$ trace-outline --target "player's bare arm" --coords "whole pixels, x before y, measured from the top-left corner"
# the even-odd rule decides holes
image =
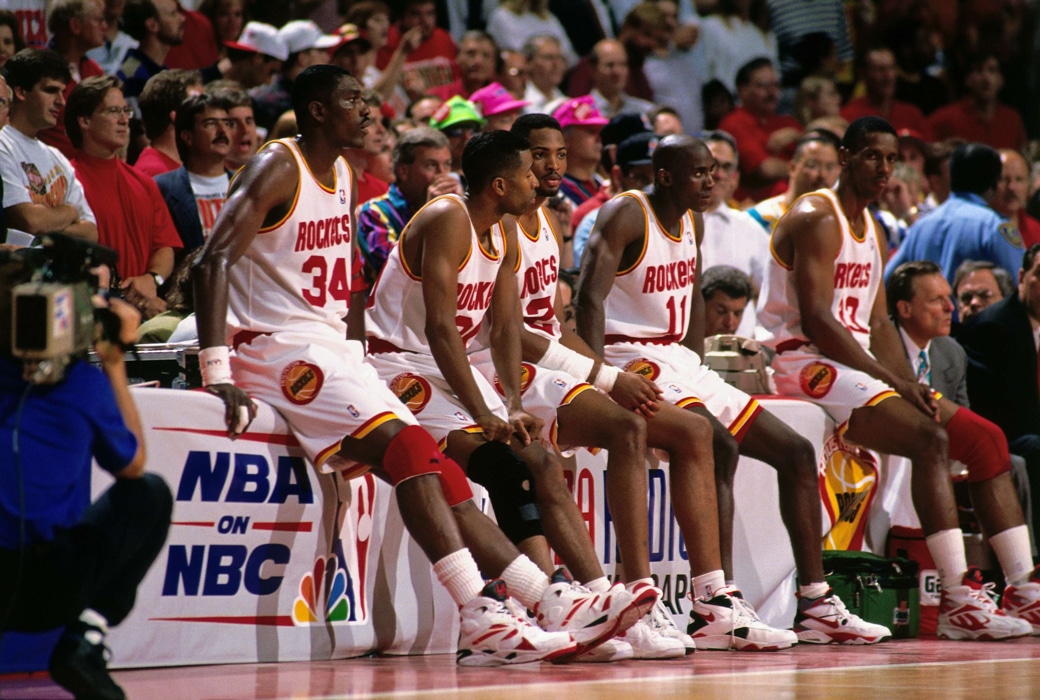
[[[423,296],[427,314],[425,329],[431,352],[445,379],[470,414],[483,430],[486,439],[508,441],[512,431],[510,424],[494,416],[484,400],[472,376],[463,340],[456,324],[458,269],[470,251],[470,223],[465,211],[457,203],[442,201],[425,208],[402,235],[405,258],[412,270],[421,269]]]
[[[522,315],[518,314],[520,299],[515,269],[518,263],[518,246],[515,220],[511,217],[502,223],[506,241],[502,263],[499,267],[487,320],[490,324],[490,344],[492,358],[505,399],[510,421],[519,440],[525,446],[531,443],[531,436],[540,434],[544,422],[523,410],[520,387],[522,346]]]
[[[575,296],[576,323],[578,334],[597,356],[603,353],[605,326],[604,302],[613,285],[616,272],[624,266],[635,262],[641,250],[645,231],[645,223],[642,209],[632,197],[621,197],[607,202],[601,209],[594,228],[583,252],[581,271]]]
[[[700,253],[704,234],[704,225],[702,213],[691,211],[694,226],[696,245],[696,264],[694,284],[692,285],[689,302],[690,314],[690,319],[686,336],[681,341],[684,346],[694,351],[703,360],[704,350],[705,318],[705,301],[700,291],[703,266],[702,257]]]
[[[274,146],[259,154],[247,164],[231,184],[230,194],[218,217],[194,272],[195,280],[196,311],[200,349],[224,346],[228,303],[228,270],[245,252],[262,226],[280,216],[291,203],[297,187],[298,171],[292,157],[284,147]],[[233,438],[244,432],[256,415],[256,405],[242,390],[229,383],[219,383],[207,387],[208,391],[220,397],[226,405],[225,418],[229,437]],[[240,421],[243,410],[247,412],[248,421]]]
[[[866,353],[831,311],[834,294],[834,260],[840,251],[841,243],[840,224],[828,200],[819,195],[803,197],[775,229],[772,240],[774,251],[784,264],[793,267],[802,327],[808,338],[823,354],[850,367],[863,371],[887,383],[901,393],[907,383],[898,375]]]

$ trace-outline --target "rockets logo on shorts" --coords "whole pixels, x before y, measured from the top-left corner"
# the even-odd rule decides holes
[[[431,387],[425,378],[415,374],[405,373],[394,377],[389,384],[389,388],[410,411],[416,415],[420,413],[430,401],[431,395]]]
[[[652,381],[656,379],[660,374],[660,369],[657,364],[645,358],[637,358],[627,363],[624,367],[624,371],[632,372],[643,376]]]
[[[536,375],[536,367],[524,361],[521,365],[520,388],[521,394],[525,393]],[[499,395],[505,397],[504,391],[499,381],[497,372],[494,376],[493,386]]]
[[[304,405],[309,403],[317,397],[324,382],[324,375],[322,370],[314,364],[298,360],[291,363],[284,368],[280,377],[283,393],[288,400],[297,405]]]
[[[819,399],[826,396],[833,384],[836,374],[836,369],[831,365],[820,362],[815,362],[805,366],[802,370],[799,378],[801,390],[810,398]]]

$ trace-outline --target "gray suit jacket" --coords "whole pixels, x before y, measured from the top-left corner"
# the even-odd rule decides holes
[[[929,349],[929,359],[931,370],[931,386],[951,401],[961,406],[970,407],[966,384],[967,372],[967,357],[963,348],[954,340],[946,335],[932,339]],[[917,358],[908,358],[911,370],[916,373]]]

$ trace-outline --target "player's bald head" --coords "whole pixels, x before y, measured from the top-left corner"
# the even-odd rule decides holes
[[[693,156],[701,152],[711,153],[705,144],[701,141],[691,136],[680,134],[666,136],[658,142],[652,153],[652,165],[655,172],[663,169],[672,173],[679,172],[691,162]]]

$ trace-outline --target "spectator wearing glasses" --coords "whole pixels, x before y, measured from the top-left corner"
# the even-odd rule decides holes
[[[1011,295],[1014,291],[1014,282],[1007,271],[991,262],[982,260],[967,260],[956,269],[953,285],[953,293],[959,319],[963,323],[983,310]]]
[[[119,254],[117,268],[126,300],[138,307],[147,319],[167,310],[159,290],[174,269],[174,248],[180,248],[182,244],[155,182],[149,177],[140,173],[119,158],[119,153],[128,146],[130,135],[129,123],[133,112],[123,96],[120,81],[112,76],[96,76],[79,83],[70,94],[65,113],[66,129],[72,144],[77,150],[72,162],[92,209],[97,213],[100,243],[116,250]]]
[[[714,182],[708,207],[703,214],[704,236],[700,246],[701,260],[704,269],[718,265],[726,265],[737,268],[749,276],[752,282],[751,302],[742,317],[736,335],[754,337],[755,319],[754,303],[763,282],[765,267],[769,257],[769,238],[759,223],[747,213],[731,206],[730,202],[740,183],[739,161],[736,142],[730,134],[718,130],[701,133],[700,137],[715,159]]]

